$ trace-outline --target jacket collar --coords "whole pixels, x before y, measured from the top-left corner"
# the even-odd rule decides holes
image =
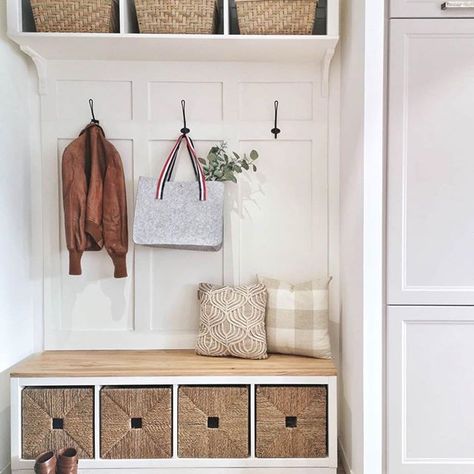
[[[87,132],[93,129],[93,128],[97,128],[105,138],[105,134],[104,131],[100,125],[95,123],[91,122],[80,132],[79,136],[86,132]]]

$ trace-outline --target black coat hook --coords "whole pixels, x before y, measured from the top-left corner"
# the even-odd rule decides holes
[[[182,134],[187,134],[191,131],[189,130],[191,129],[187,128],[186,119],[186,113],[185,109],[186,105],[185,100],[181,100],[182,113],[183,119],[183,128],[180,130]]]
[[[281,131],[277,126],[278,118],[278,108],[279,104],[278,100],[275,100],[274,103],[274,127],[271,131],[271,132],[274,136],[275,139],[277,139],[278,135]]]
[[[91,118],[91,123],[99,124],[99,122],[100,121],[96,120],[94,112],[94,103],[93,99],[89,99],[89,105],[91,113],[92,119]]]

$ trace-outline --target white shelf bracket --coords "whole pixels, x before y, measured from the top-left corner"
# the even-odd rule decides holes
[[[35,65],[38,76],[38,91],[40,95],[47,95],[47,64],[46,60],[29,46],[21,45],[20,48],[22,51],[30,57]]]
[[[326,50],[326,51],[322,60],[321,68],[322,72],[322,82],[321,86],[322,88],[321,93],[323,98],[327,98],[329,94],[329,84],[330,66],[335,53],[335,48],[330,48]]]

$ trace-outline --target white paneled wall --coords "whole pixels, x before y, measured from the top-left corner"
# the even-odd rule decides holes
[[[197,284],[202,281],[231,284],[253,282],[258,274],[298,281],[328,275],[328,99],[321,96],[321,81],[319,67],[313,64],[104,62],[100,61],[53,62],[48,63],[48,88],[42,98],[45,237],[45,311],[47,348],[120,348],[193,347],[198,324]],[[254,148],[260,152],[257,174],[240,177],[238,186],[228,183],[226,195],[225,240],[222,251],[213,253],[134,247],[131,237],[135,186],[140,175],[156,176],[181,127],[180,99],[185,99],[189,127],[199,153],[205,156],[211,146],[221,140],[228,141],[230,149],[247,153]],[[129,278],[114,280],[112,264],[105,251],[86,253],[83,258],[83,276],[73,278],[67,274],[67,251],[64,237],[60,180],[60,165],[63,149],[89,121],[88,98],[94,98],[96,115],[109,138],[121,153],[127,182],[130,238],[128,261]],[[273,126],[273,102],[280,100],[279,123],[282,132],[276,141],[270,131]],[[192,179],[192,170],[183,152],[177,174],[178,179]]]

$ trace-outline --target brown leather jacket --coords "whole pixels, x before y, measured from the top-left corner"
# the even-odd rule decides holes
[[[126,262],[126,255],[128,248],[128,233],[125,179],[120,155],[113,145],[106,140],[103,130],[99,125],[91,123],[81,133],[64,151],[62,162],[63,194],[67,248],[69,252],[69,275],[81,275],[81,258],[84,251],[91,250],[100,250],[105,246],[113,261],[115,269],[114,276],[118,278],[127,277]]]

